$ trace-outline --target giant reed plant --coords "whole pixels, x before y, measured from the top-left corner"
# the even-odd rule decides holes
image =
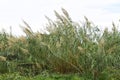
[[[49,22],[48,29],[49,33],[50,32],[48,40],[48,46],[52,53],[55,57],[49,61],[51,61],[51,63],[56,71],[65,72],[70,72],[73,70],[78,72],[82,74],[91,78],[95,79],[104,74],[104,70],[105,70],[109,67],[113,68],[113,63],[114,65],[118,63],[119,64],[119,62],[115,62],[118,61],[120,61],[118,55],[119,57],[119,41],[120,35],[119,37],[119,32],[115,25],[113,23],[113,28],[111,32],[107,32],[105,28],[105,30],[102,34],[102,32],[98,27],[93,24],[85,17],[85,22],[82,24],[77,23],[73,22],[69,16],[69,14],[63,9],[62,8],[63,14],[63,15],[58,14],[55,10],[55,12],[57,19],[57,20],[53,22],[53,21],[48,18],[47,18]],[[110,61],[114,58],[114,59],[116,61]],[[117,59],[117,60],[115,59],[116,57]],[[115,54],[110,54],[113,53]],[[118,56],[115,56],[116,55]]]
[[[26,36],[17,37],[13,36],[6,35],[5,33],[0,34],[0,41],[1,39],[0,46],[0,55],[7,53],[7,55],[14,55],[18,57],[19,58],[13,57],[12,63],[13,61],[13,64],[16,60],[16,67],[22,63],[31,64],[31,63],[35,63],[34,69],[35,71],[36,68],[39,73],[44,70],[49,70],[50,72],[69,73],[78,73],[82,76],[85,76],[87,80],[88,79],[98,80],[100,79],[104,80],[110,78],[110,75],[117,79],[116,75],[119,76],[120,66],[119,64],[120,60],[120,47],[119,43],[120,39],[120,33],[117,28],[115,24],[113,22],[113,26],[112,31],[108,31],[107,28],[102,32],[101,30],[85,17],[85,22],[81,23],[74,22],[71,18],[68,13],[65,9],[62,9],[63,14],[62,15],[55,11],[56,19],[57,20],[53,21],[47,17],[46,17],[48,20],[48,24],[46,24],[46,29],[48,33],[49,34],[43,34],[39,32],[33,32],[30,26],[24,21],[22,22],[26,25],[25,26],[21,26],[22,29],[26,35]],[[7,59],[7,61],[11,61]],[[25,67],[27,66],[22,66]]]

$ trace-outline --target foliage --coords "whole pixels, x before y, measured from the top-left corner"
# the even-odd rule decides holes
[[[47,17],[46,17],[48,20],[48,24],[46,24],[46,29],[48,33],[49,34],[43,34],[39,32],[33,32],[30,26],[24,21],[22,22],[27,26],[21,26],[22,29],[26,35],[27,36],[14,37],[16,36],[10,35],[5,32],[0,33],[0,56],[4,57],[7,59],[3,61],[2,62],[0,58],[0,72],[3,73],[10,73],[17,72],[21,75],[28,76],[34,76],[40,74],[45,71],[48,71],[48,73],[52,73],[71,74],[77,73],[80,77],[81,76],[81,80],[87,79],[94,80],[119,80],[120,64],[120,33],[114,22],[113,25],[112,31],[108,31],[107,27],[104,31],[102,31],[85,17],[85,22],[81,23],[74,22],[71,18],[68,13],[65,9],[62,9],[63,15],[58,14],[55,10],[56,20],[57,21],[53,21]],[[73,76],[72,78],[76,79],[77,80],[77,77]],[[50,80],[54,80],[51,77]],[[47,78],[43,78],[43,80],[45,79]]]

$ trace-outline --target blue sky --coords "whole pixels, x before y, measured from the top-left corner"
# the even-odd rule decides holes
[[[90,20],[100,27],[102,28],[106,27],[110,27],[113,20],[117,25],[120,18],[120,0],[84,0],[0,0],[0,29],[1,31],[3,27],[8,33],[9,31],[9,27],[12,26],[13,32],[13,34],[19,35],[23,34],[19,26],[20,24],[23,25],[22,20],[23,19],[30,24],[33,30],[36,31],[38,30],[39,31],[44,29],[45,24],[47,21],[44,16],[46,15],[47,16],[51,18],[51,19],[55,19],[54,10],[59,11],[57,12],[61,13],[61,8],[63,8],[67,10],[74,21],[82,21],[84,20],[84,16],[87,16],[89,20]]]
[[[112,13],[120,13],[120,2],[118,3],[112,4],[108,6],[107,5],[104,9],[109,12]]]

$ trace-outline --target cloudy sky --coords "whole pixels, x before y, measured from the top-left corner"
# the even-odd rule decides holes
[[[56,18],[55,17],[54,14],[54,10],[59,11],[57,12],[61,13],[61,8],[63,8],[67,10],[74,21],[78,21],[78,22],[83,20],[84,16],[87,16],[89,20],[93,22],[97,25],[102,28],[106,27],[110,27],[110,26],[113,21],[117,23],[119,21],[120,17],[120,0],[0,0],[0,29],[1,31],[3,27],[8,33],[9,31],[9,27],[12,26],[13,34],[20,35],[22,34],[22,32],[19,26],[21,24],[22,26],[22,20],[24,20],[31,25],[32,29],[35,31],[39,31],[44,29],[44,27],[43,27],[47,21],[44,16],[46,15],[52,19]]]

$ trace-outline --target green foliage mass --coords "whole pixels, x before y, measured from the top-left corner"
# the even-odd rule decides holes
[[[119,80],[120,78],[120,47],[120,33],[118,30],[117,26],[113,23],[113,27],[111,31],[108,31],[107,27],[104,31],[101,31],[98,27],[93,24],[85,17],[85,22],[81,23],[74,22],[71,18],[68,13],[65,9],[62,9],[63,14],[62,15],[58,14],[55,10],[56,19],[57,20],[53,21],[47,17],[46,17],[48,20],[48,24],[46,24],[46,29],[47,33],[33,32],[30,26],[24,21],[23,21],[26,26],[21,26],[22,29],[26,36],[21,36],[17,37],[12,35],[10,35],[5,32],[1,32],[0,35],[0,74],[3,74],[0,79],[4,78],[4,75],[5,77],[7,73],[13,73],[17,72],[18,73],[18,78],[14,80],[20,80],[22,79],[17,79],[23,76],[35,76],[43,74],[44,73],[46,77],[47,75],[45,72],[46,70],[49,75],[53,73],[66,74],[78,74],[78,76],[73,75],[72,77],[68,77],[72,80]],[[39,79],[37,78],[34,80],[47,80],[47,78],[42,78],[43,77],[39,76]],[[54,78],[48,78],[48,80],[59,80]],[[62,80],[67,80],[67,78],[62,79],[63,77],[59,79]],[[8,76],[11,77],[15,77],[13,75]]]

